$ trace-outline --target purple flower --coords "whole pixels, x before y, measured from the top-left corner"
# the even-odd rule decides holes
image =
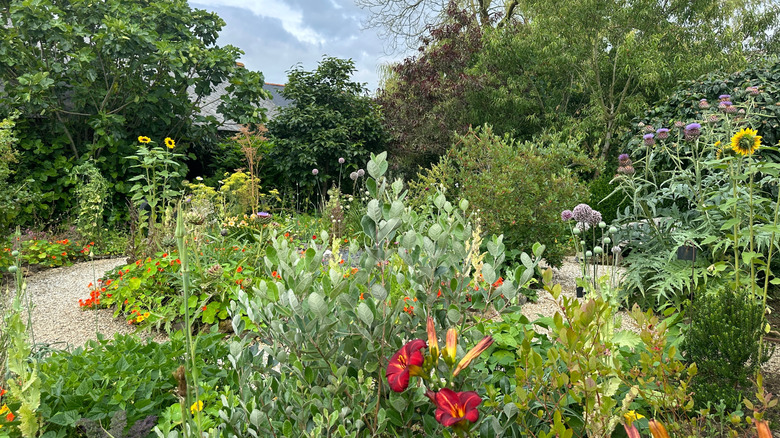
[[[698,104],[699,108],[700,108],[704,109],[709,108],[709,104],[707,100],[708,99],[701,99]]]
[[[723,94],[719,96],[719,100],[724,101],[728,101],[731,97],[731,95],[727,94]]]
[[[629,159],[629,155],[625,153],[621,154],[618,156],[619,161],[624,161],[628,159]]]
[[[357,173],[358,177],[363,177],[365,175],[365,171],[362,169],[358,169]]]
[[[573,213],[571,210],[565,210],[561,212],[561,217],[562,221],[567,222],[565,221],[569,221],[574,218]]]
[[[341,156],[338,160],[339,164],[343,164],[345,163],[345,159],[342,157]]]
[[[701,125],[698,123],[692,123],[685,126],[685,130],[688,131],[699,130],[701,129]]]
[[[594,226],[598,225],[602,220],[602,215],[600,212],[596,210],[592,210],[590,221],[590,223]]]
[[[354,171],[352,172],[351,172],[349,176],[351,180],[356,181],[358,178],[358,173]]]
[[[689,141],[695,140],[700,134],[701,125],[698,123],[691,123],[686,126],[684,131],[685,135],[685,139]]]
[[[665,139],[669,137],[669,129],[667,128],[660,128],[656,131],[657,137],[657,138],[661,140]]]
[[[645,145],[649,146],[653,146],[655,143],[654,134],[650,133],[643,135],[644,143]]]
[[[621,249],[619,245],[618,247],[617,245],[612,247],[611,252],[616,255],[621,253]]]
[[[264,212],[258,212],[257,215],[258,217],[263,218],[267,218],[271,217],[271,214],[263,211]]]
[[[318,169],[314,168],[313,170],[312,168],[312,174],[315,176],[317,176],[319,172]]]
[[[590,222],[591,215],[593,210],[589,205],[582,203],[574,207],[572,211],[574,219],[578,222],[586,223]]]

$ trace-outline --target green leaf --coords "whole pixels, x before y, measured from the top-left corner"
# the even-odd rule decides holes
[[[318,292],[314,292],[309,295],[308,300],[309,307],[312,311],[318,318],[322,318],[326,316],[328,312],[328,307],[322,296]]]
[[[381,302],[385,300],[387,296],[387,292],[385,288],[380,284],[378,283],[374,283],[376,284],[372,285],[371,290],[372,295],[376,300]]]
[[[365,302],[361,302],[358,306],[357,311],[358,316],[367,326],[371,326],[374,320],[374,316],[373,313],[369,307]]]

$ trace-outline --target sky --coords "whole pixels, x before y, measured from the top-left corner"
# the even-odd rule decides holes
[[[286,84],[287,72],[294,66],[300,63],[305,71],[315,70],[323,55],[352,59],[357,67],[353,79],[366,84],[372,95],[379,85],[380,65],[403,59],[402,55],[389,56],[385,54],[385,43],[378,37],[376,29],[363,30],[362,23],[366,21],[368,12],[357,7],[352,0],[189,0],[190,6],[195,9],[203,9],[217,13],[227,24],[220,33],[218,45],[233,45],[246,52],[239,60],[249,69],[262,72],[267,83]]]

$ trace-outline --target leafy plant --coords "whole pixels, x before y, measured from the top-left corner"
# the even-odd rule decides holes
[[[102,240],[99,238],[103,229],[103,222],[104,208],[108,199],[108,191],[109,185],[107,180],[100,172],[93,161],[89,161],[74,167],[72,171],[82,179],[76,187],[76,202],[78,207],[76,217],[76,224],[77,230],[82,237],[88,241]]]

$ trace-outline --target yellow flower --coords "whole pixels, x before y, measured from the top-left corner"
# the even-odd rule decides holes
[[[194,414],[197,412],[198,412],[202,411],[203,407],[203,402],[204,401],[200,400],[195,403],[194,402],[190,408],[191,413]]]
[[[757,135],[757,131],[749,128],[744,128],[731,138],[731,149],[738,154],[745,156],[753,154],[761,145],[761,138],[763,137]]]
[[[624,414],[624,418],[630,426],[633,422],[639,420],[637,419],[645,418],[644,416],[640,414],[635,412],[634,410],[630,410]]]
[[[175,141],[172,139],[168,137],[166,137],[165,140],[165,144],[169,149],[173,149],[175,146]]]
[[[143,136],[139,136],[138,139],[139,142],[145,144],[147,144],[151,142],[151,140],[149,137]]]
[[[0,415],[4,414],[8,412],[9,412],[9,408],[8,408],[7,404],[3,404],[2,408],[1,406],[0,409]]]

